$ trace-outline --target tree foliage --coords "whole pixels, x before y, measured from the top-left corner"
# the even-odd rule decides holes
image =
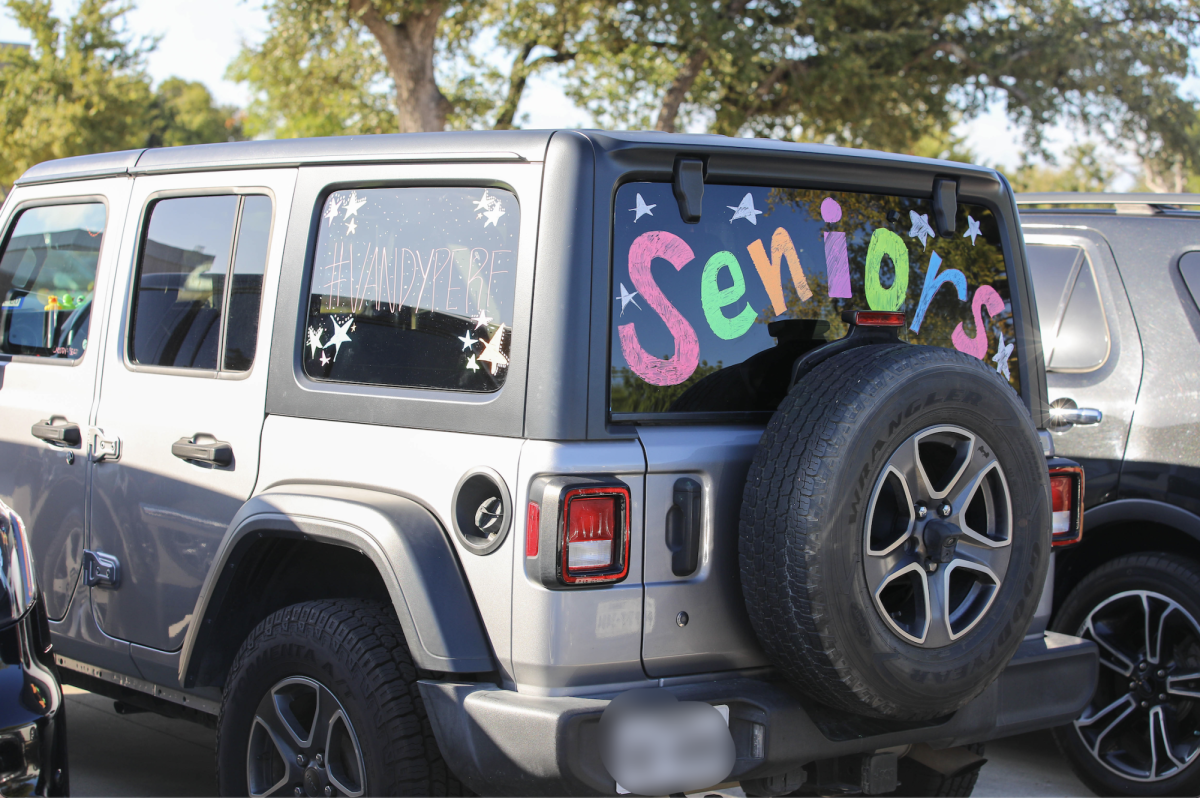
[[[0,189],[6,190],[29,166],[54,158],[140,147],[227,140],[242,135],[233,109],[214,107],[210,93],[201,84],[172,79],[153,90],[143,62],[156,43],[150,39],[135,40],[123,31],[122,21],[132,4],[110,0],[82,0],[74,16],[66,22],[54,16],[50,0],[5,0],[10,13],[33,37],[31,49],[7,48],[0,66],[0,125],[5,132],[0,142]]]

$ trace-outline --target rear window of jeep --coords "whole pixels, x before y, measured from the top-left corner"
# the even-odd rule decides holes
[[[338,382],[474,392],[497,391],[507,376],[512,331],[520,210],[514,193],[498,188],[397,187],[338,190],[328,196],[323,206],[310,287],[302,355],[303,369],[310,378]]]
[[[791,363],[807,350],[845,335],[844,310],[903,311],[907,317],[900,339],[913,343],[956,348],[993,366],[1019,391],[1013,316],[997,218],[987,208],[959,203],[955,232],[945,239],[936,235],[932,203],[926,199],[857,193],[753,186],[706,185],[700,223],[683,223],[670,183],[635,182],[622,185],[617,193],[614,233],[610,406],[616,420],[623,415],[773,411],[786,393]]]

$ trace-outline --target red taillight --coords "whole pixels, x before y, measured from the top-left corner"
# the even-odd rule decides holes
[[[883,327],[903,327],[906,322],[905,312],[875,311],[845,311],[843,315],[843,321],[860,326]]]
[[[529,502],[527,510],[526,539],[525,552],[527,557],[537,557],[539,548],[540,506],[535,502]]]
[[[629,493],[626,488],[610,487],[573,488],[566,493],[563,503],[561,537],[561,578],[564,583],[574,584],[619,581],[627,575],[629,546]]]
[[[1052,541],[1054,546],[1062,546],[1078,542],[1082,535],[1082,505],[1083,471],[1078,465],[1068,467],[1050,467],[1050,481],[1052,504]]]

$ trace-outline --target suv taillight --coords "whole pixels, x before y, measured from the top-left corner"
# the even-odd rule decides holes
[[[526,535],[527,571],[549,588],[562,588],[620,582],[628,576],[630,559],[631,497],[629,488],[618,479],[574,477],[539,477],[530,487]]]
[[[1078,543],[1082,536],[1083,508],[1082,504],[1083,484],[1083,469],[1069,460],[1060,465],[1051,460],[1049,468],[1052,504],[1052,542],[1055,547]]]

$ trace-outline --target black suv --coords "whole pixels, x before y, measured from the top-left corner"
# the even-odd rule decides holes
[[[1085,534],[1080,545],[1059,553],[1053,628],[1094,640],[1100,645],[1102,669],[1096,696],[1077,721],[1056,731],[1059,742],[1080,778],[1097,793],[1109,795],[1196,795],[1200,790],[1200,306],[1200,195],[1125,194],[1029,194],[1018,197],[1045,352],[1055,449],[1085,466]]]

